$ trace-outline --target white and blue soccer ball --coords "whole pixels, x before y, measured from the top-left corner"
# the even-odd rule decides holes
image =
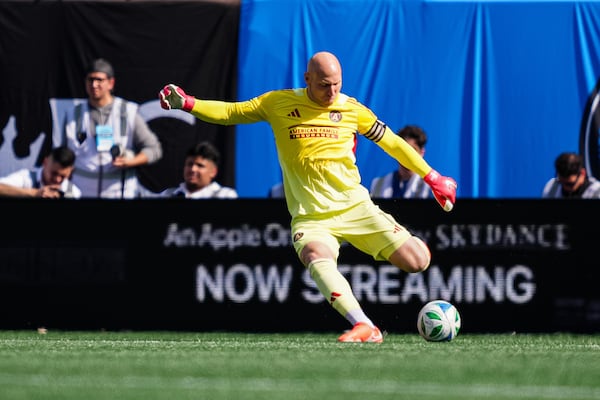
[[[421,309],[418,315],[417,324],[418,331],[421,337],[428,341],[440,342],[441,341],[451,341],[457,336],[461,327],[461,317],[456,307],[452,304],[443,300],[433,300],[424,305]]]

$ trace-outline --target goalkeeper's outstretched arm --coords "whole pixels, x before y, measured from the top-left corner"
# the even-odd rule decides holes
[[[445,211],[452,211],[456,198],[457,183],[453,178],[442,176],[427,163],[419,153],[402,138],[397,135],[386,125],[379,121],[377,121],[371,131],[380,133],[379,135],[368,133],[364,136],[371,138],[374,141],[387,153],[407,168],[420,175],[430,187],[435,198]]]

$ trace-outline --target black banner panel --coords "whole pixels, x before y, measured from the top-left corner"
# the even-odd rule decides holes
[[[88,199],[51,201],[40,199],[0,199],[0,208],[5,216],[0,238],[0,300],[3,306],[0,328],[9,329],[44,327],[59,329],[238,331],[246,332],[341,331],[350,325],[326,302],[292,248],[289,224],[290,218],[283,200],[210,200],[154,199],[105,201]],[[389,332],[416,332],[416,317],[421,306],[431,299],[445,299],[456,305],[463,319],[462,332],[600,332],[600,276],[594,251],[600,237],[598,227],[591,220],[600,213],[600,202],[589,200],[459,200],[453,212],[445,214],[433,200],[379,200],[378,204],[431,247],[433,263],[424,273],[408,274],[385,262],[378,262],[347,244],[340,248],[339,269],[348,279],[360,303],[374,322]]]

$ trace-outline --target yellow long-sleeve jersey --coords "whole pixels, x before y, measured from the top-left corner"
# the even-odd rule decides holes
[[[265,121],[269,123],[273,131],[283,178],[284,188],[288,209],[292,217],[336,212],[347,209],[366,199],[370,199],[368,191],[361,183],[361,178],[356,163],[355,152],[358,133],[372,140],[395,159],[423,177],[432,169],[413,148],[377,118],[373,112],[353,98],[340,93],[334,104],[328,107],[320,106],[309,99],[305,88],[270,91],[249,100],[240,102],[228,102],[197,99],[191,112],[194,116],[206,122],[224,125],[235,125]]]

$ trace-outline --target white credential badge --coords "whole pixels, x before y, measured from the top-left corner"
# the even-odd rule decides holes
[[[98,152],[108,152],[112,148],[114,144],[113,131],[112,126],[108,125],[96,125],[96,143]]]

